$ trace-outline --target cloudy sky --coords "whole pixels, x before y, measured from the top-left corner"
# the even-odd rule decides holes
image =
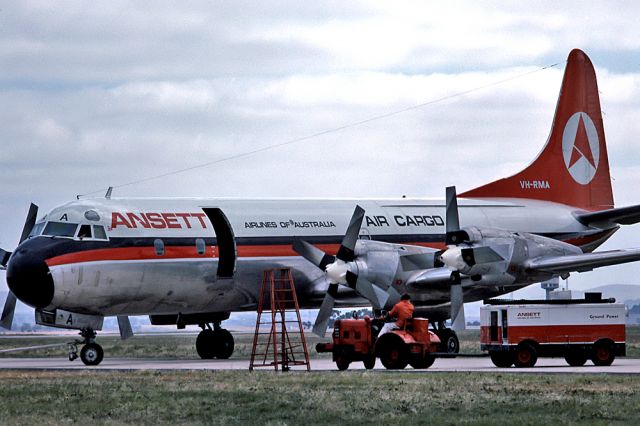
[[[114,185],[116,196],[361,197],[442,196],[445,185],[456,184],[461,191],[520,170],[534,158],[547,138],[567,54],[574,47],[582,48],[593,60],[599,80],[616,202],[619,206],[640,203],[637,187],[640,168],[640,35],[637,25],[640,7],[636,2],[537,1],[533,7],[501,2],[350,2],[298,1],[134,2],[2,2],[0,16],[0,248],[14,249],[30,200],[40,205],[42,212],[76,197]],[[127,186],[121,185],[335,129],[442,98],[446,100],[281,147],[172,176]],[[570,277],[571,288],[587,288],[605,283],[638,283],[639,265],[626,265]],[[640,246],[639,226],[622,228],[602,249]],[[555,68],[529,73],[556,62]],[[481,87],[464,96],[450,96]]]

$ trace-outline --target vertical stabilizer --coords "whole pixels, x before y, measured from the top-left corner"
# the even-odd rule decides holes
[[[588,210],[599,210],[611,208],[614,206],[604,130],[595,71],[589,57],[582,50],[575,49],[569,54],[549,139],[541,153],[527,168],[513,176],[496,181],[460,194],[459,197],[476,198],[493,198],[497,197],[534,199],[556,202]]]

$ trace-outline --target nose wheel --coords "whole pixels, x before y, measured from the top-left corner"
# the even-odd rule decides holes
[[[96,332],[90,329],[84,329],[80,332],[80,336],[84,339],[68,343],[69,355],[69,361],[73,361],[78,358],[78,345],[80,344],[84,345],[80,351],[79,357],[84,364],[88,366],[95,366],[100,364],[104,356],[104,352],[101,346],[95,342]]]

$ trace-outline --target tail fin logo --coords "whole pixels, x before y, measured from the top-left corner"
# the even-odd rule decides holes
[[[599,162],[600,156],[600,147],[599,140],[596,128],[590,117],[585,112],[576,112],[570,117],[565,126],[562,141],[562,145],[564,161],[568,171],[574,180],[579,184],[586,185],[595,177]]]

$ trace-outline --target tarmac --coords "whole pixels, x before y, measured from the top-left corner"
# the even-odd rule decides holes
[[[79,359],[71,362],[66,358],[0,358],[0,370],[78,370],[82,371],[95,370],[131,371],[138,370],[249,370],[249,359],[209,360],[192,359],[188,360],[166,359],[116,358],[106,357],[99,366],[85,366]],[[475,357],[471,358],[460,357],[437,359],[430,368],[417,370],[409,367],[402,371],[419,373],[442,372],[521,373],[596,374],[640,374],[640,358],[617,358],[611,366],[605,367],[594,366],[589,360],[583,367],[570,367],[562,358],[540,358],[534,368],[496,368],[488,357]],[[328,359],[311,359],[311,371],[338,371],[335,364]],[[355,362],[350,365],[349,370],[364,370],[363,362]],[[386,370],[378,360],[374,370],[394,373],[399,370]],[[254,370],[274,371],[274,366],[258,367]],[[292,366],[291,371],[306,370],[306,366]]]

